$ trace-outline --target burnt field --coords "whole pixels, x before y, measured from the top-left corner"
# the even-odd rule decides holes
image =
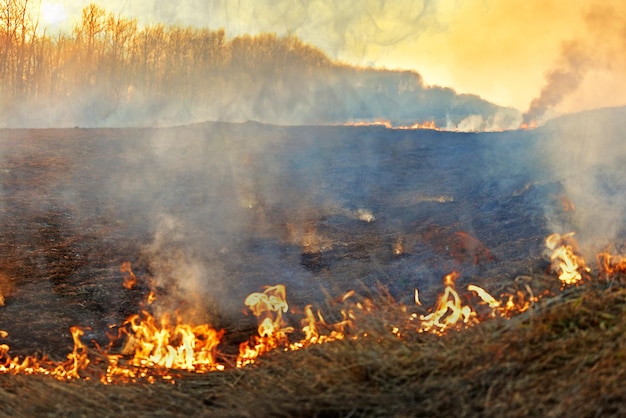
[[[71,324],[90,328],[88,336],[103,343],[103,332],[136,311],[143,296],[141,288],[130,291],[122,287],[121,262],[130,261],[137,275],[157,276],[159,287],[172,310],[190,306],[217,327],[232,327],[239,319],[245,296],[266,284],[284,283],[295,306],[324,301],[323,289],[333,296],[382,284],[398,299],[412,298],[415,286],[434,299],[444,274],[458,269],[465,280],[502,279],[491,286],[505,285],[504,281],[536,267],[542,256],[546,231],[543,213],[546,203],[561,207],[559,184],[519,157],[533,140],[531,135],[516,133],[493,135],[458,134],[429,131],[392,131],[375,127],[277,128],[253,124],[231,125],[209,124],[169,129],[80,129],[3,131],[1,143],[2,224],[0,256],[6,305],[0,312],[3,328],[10,333],[12,350],[65,352]]]
[[[375,299],[384,288],[397,304],[411,304],[417,287],[424,305],[431,306],[442,289],[441,278],[452,271],[459,272],[458,288],[474,282],[496,295],[512,286],[520,275],[544,281],[550,272],[543,239],[558,225],[566,232],[577,228],[576,202],[568,192],[566,178],[549,164],[556,136],[562,133],[561,125],[536,130],[483,134],[398,130],[375,127],[276,127],[253,123],[237,124],[208,123],[182,127],[151,129],[0,130],[0,289],[5,301],[0,310],[0,329],[7,331],[12,355],[42,354],[61,360],[72,347],[71,325],[85,329],[84,342],[105,346],[110,332],[120,326],[128,316],[139,311],[152,283],[157,293],[156,311],[180,312],[192,322],[206,322],[226,332],[220,351],[226,356],[237,352],[237,345],[256,332],[256,318],[244,314],[243,299],[264,285],[285,284],[292,313],[301,313],[305,304],[320,306],[350,290]],[[183,377],[176,386],[158,384],[151,391],[150,403],[135,413],[174,415],[185,402],[189,411],[229,411],[236,415],[262,416],[257,411],[234,408],[238,400],[257,399],[259,390],[240,385],[241,379],[264,380],[264,368]],[[54,403],[54,397],[42,401],[41,411],[21,405],[10,393],[58,393],[67,384],[65,415],[94,384],[54,382],[42,377],[3,376],[4,399],[16,414],[40,413]],[[371,383],[366,369],[349,372],[343,384],[355,384],[353,396],[365,405],[354,409],[339,407],[324,397],[308,402],[305,394],[299,394],[308,415],[386,414],[357,393]],[[118,398],[120,404],[103,415],[127,411],[127,405],[145,395],[145,386],[111,387],[99,398],[75,408],[85,413]],[[273,368],[289,370],[344,354],[341,347],[314,349],[311,359],[305,352],[275,361]],[[418,362],[447,365],[435,348],[446,347],[454,364],[458,337],[445,337],[440,343],[421,338],[416,344],[425,352]],[[359,351],[403,356],[402,342],[383,342],[381,347],[368,347],[371,342],[357,343]],[[130,262],[140,282],[134,289],[123,288],[122,262]],[[405,413],[423,402],[413,393],[410,401],[401,396],[399,414]],[[484,414],[487,407],[467,404],[465,410],[447,411],[454,415]],[[484,327],[470,338],[495,341],[499,334]],[[275,416],[274,404],[288,401],[284,396],[261,402]],[[385,369],[392,388],[404,379]],[[622,183],[608,176],[607,185],[619,192]],[[434,401],[415,411],[432,412],[440,403]],[[508,344],[524,344],[523,336],[513,333]],[[433,394],[445,380],[431,380]],[[381,380],[375,385],[380,396],[386,393]],[[293,405],[284,414],[296,415],[299,405]],[[473,387],[472,391],[485,395],[486,387]],[[621,252],[619,237],[612,244]],[[397,363],[398,373],[408,366]],[[506,357],[505,361],[531,361]],[[189,404],[190,393],[199,397]]]

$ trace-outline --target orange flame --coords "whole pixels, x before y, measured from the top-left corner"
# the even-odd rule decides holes
[[[433,332],[437,334],[443,334],[450,328],[457,328],[463,324],[467,324],[475,320],[475,314],[470,307],[461,303],[461,299],[455,289],[454,283],[459,276],[458,272],[452,272],[444,277],[444,283],[445,287],[444,292],[439,298],[433,311],[429,314],[420,316],[421,324],[418,332]]]
[[[175,325],[171,323],[169,315],[164,315],[158,320],[147,311],[143,311],[141,315],[133,315],[124,323],[131,329],[123,331],[128,335],[121,353],[127,355],[132,354],[132,358],[127,363],[137,367],[160,367],[170,369],[178,369],[192,371],[203,370],[213,370],[219,367],[216,360],[216,349],[223,335],[223,331],[217,331],[206,324],[194,326],[181,323],[179,318]]]
[[[530,120],[529,122],[525,122],[520,125],[520,129],[527,130],[531,130],[537,128],[538,126],[537,122],[534,120]]]
[[[123,286],[128,289],[132,289],[137,282],[136,276],[133,272],[131,266],[131,262],[126,261],[121,264],[120,268],[120,272],[124,274]]]
[[[150,383],[158,379],[173,381],[172,369],[192,371],[201,373],[225,369],[218,361],[217,348],[225,332],[216,330],[207,324],[193,325],[185,323],[181,317],[165,314],[156,317],[145,309],[139,314],[133,315],[125,321],[117,338],[126,337],[120,354],[101,353],[108,358],[107,373],[99,377],[103,383],[126,382],[144,379]],[[316,344],[321,344],[346,338],[346,328],[354,326],[356,318],[354,308],[370,315],[377,310],[369,299],[354,303],[346,301],[355,294],[352,290],[334,302],[351,304],[341,310],[341,321],[328,324],[319,310],[315,313],[311,304],[304,308],[301,322],[303,339],[290,344],[288,336],[295,331],[288,326],[283,316],[288,310],[285,285],[266,286],[263,291],[250,294],[243,302],[258,319],[258,335],[241,344],[236,366],[241,367],[255,362],[260,355],[274,349],[297,350]],[[0,344],[0,373],[45,374],[61,380],[90,379],[84,372],[92,363],[86,346],[81,340],[84,330],[73,326],[71,330],[74,347],[63,362],[56,363],[46,358],[26,357],[22,359],[9,357],[9,344]],[[430,332],[441,335],[451,330],[469,327],[488,317],[479,309],[475,310],[463,301],[455,289],[455,282],[460,277],[456,271],[444,276],[444,290],[429,313],[424,315],[410,314],[409,320],[419,319],[419,326],[409,328],[421,332]],[[572,234],[552,234],[546,238],[546,246],[551,252],[552,268],[559,273],[563,285],[577,283],[588,275],[589,270],[581,257],[577,255],[576,242]],[[535,296],[528,283],[524,283],[526,291],[517,290],[514,294],[504,294],[499,301],[481,287],[471,284],[466,289],[473,294],[468,300],[480,299],[480,305],[488,307],[492,317],[510,318],[514,314],[528,309],[546,293]],[[598,266],[605,278],[620,272],[626,274],[626,257],[607,253],[598,254]],[[403,325],[391,323],[388,329],[396,337],[403,338],[408,322]],[[123,263],[120,269],[125,275],[125,284],[132,275],[132,281],[138,281],[129,264]],[[420,305],[419,292],[415,289],[415,302]],[[363,332],[350,338],[366,337],[368,333]],[[0,331],[0,338],[8,338],[6,331]],[[148,298],[155,298],[152,290]]]
[[[380,126],[384,127],[388,129],[401,130],[417,130],[421,129],[430,130],[436,130],[440,131],[444,129],[437,126],[435,121],[431,120],[422,122],[417,122],[410,125],[393,125],[391,121],[383,119],[378,119],[373,121],[366,121],[348,122],[342,125],[347,126],[352,126],[356,127],[363,126]]]
[[[56,364],[44,357],[40,359],[32,356],[27,356],[21,360],[17,357],[11,358],[8,353],[10,347],[6,344],[0,344],[0,373],[27,374],[35,374],[50,375],[60,380],[81,379],[79,371],[86,369],[90,362],[88,358],[88,351],[85,345],[81,342],[80,337],[84,335],[84,331],[78,327],[71,327],[70,330],[74,344],[74,348],[72,352],[67,355],[67,361]],[[0,338],[6,338],[9,334],[5,331],[0,331]]]
[[[612,276],[616,274],[626,274],[626,256],[613,255],[607,252],[602,252],[597,255],[597,261],[600,271],[599,276],[607,280]]]
[[[259,322],[258,329],[258,336],[253,337],[250,341],[243,342],[240,346],[240,352],[237,362],[237,366],[240,367],[253,363],[258,356],[280,346],[284,347],[288,345],[288,341],[287,334],[292,332],[293,328],[285,326],[282,314],[288,310],[288,305],[286,301],[285,285],[279,284],[274,286],[266,286],[263,293],[252,293],[245,299],[244,303],[253,313],[257,317]]]
[[[563,285],[568,285],[577,284],[583,280],[583,274],[589,273],[590,269],[586,267],[584,259],[580,256],[576,254],[576,241],[573,232],[567,234],[561,235],[557,233],[552,234],[546,238],[546,247],[553,252],[550,256],[553,271],[559,273],[559,278]]]

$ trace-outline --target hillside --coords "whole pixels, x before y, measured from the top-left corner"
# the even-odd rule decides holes
[[[35,127],[85,127],[172,126],[209,120],[231,122],[255,121],[280,125],[331,124],[359,121],[387,120],[396,125],[435,122],[438,126],[466,130],[492,130],[518,126],[521,119],[518,111],[493,105],[476,96],[457,94],[453,89],[426,85],[417,72],[356,68],[332,61],[323,52],[293,37],[280,38],[273,34],[227,38],[223,29],[181,27],[158,24],[139,28],[136,20],[114,15],[94,4],[83,10],[83,16],[72,32],[52,36],[37,29],[35,21],[19,13],[7,14],[9,21],[0,20],[0,31],[6,26],[5,47],[0,50],[0,63],[4,64],[0,76],[0,127],[24,128]]]

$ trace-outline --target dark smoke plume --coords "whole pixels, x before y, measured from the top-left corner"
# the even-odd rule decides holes
[[[559,104],[567,95],[575,91],[582,81],[586,72],[590,66],[590,60],[586,51],[579,42],[571,41],[564,44],[562,50],[562,58],[563,64],[546,75],[546,84],[537,98],[533,99],[528,110],[523,116],[523,123],[528,125],[541,119],[548,109]]]
[[[591,71],[601,69],[608,69],[616,73],[620,70],[623,72],[626,68],[626,63],[623,52],[625,44],[626,24],[625,26],[626,10],[621,2],[604,1],[591,5],[583,17],[585,24],[585,33],[577,38],[563,43],[560,57],[554,68],[546,74],[546,84],[536,98],[532,100],[528,110],[523,116],[523,123],[529,125],[535,122],[540,122],[546,111],[559,104],[569,95],[575,92],[584,80],[585,76]]]

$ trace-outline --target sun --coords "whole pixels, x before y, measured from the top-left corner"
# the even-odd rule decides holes
[[[40,9],[40,16],[45,24],[53,27],[61,25],[68,17],[67,13],[63,5],[59,3],[49,2],[42,2]]]

